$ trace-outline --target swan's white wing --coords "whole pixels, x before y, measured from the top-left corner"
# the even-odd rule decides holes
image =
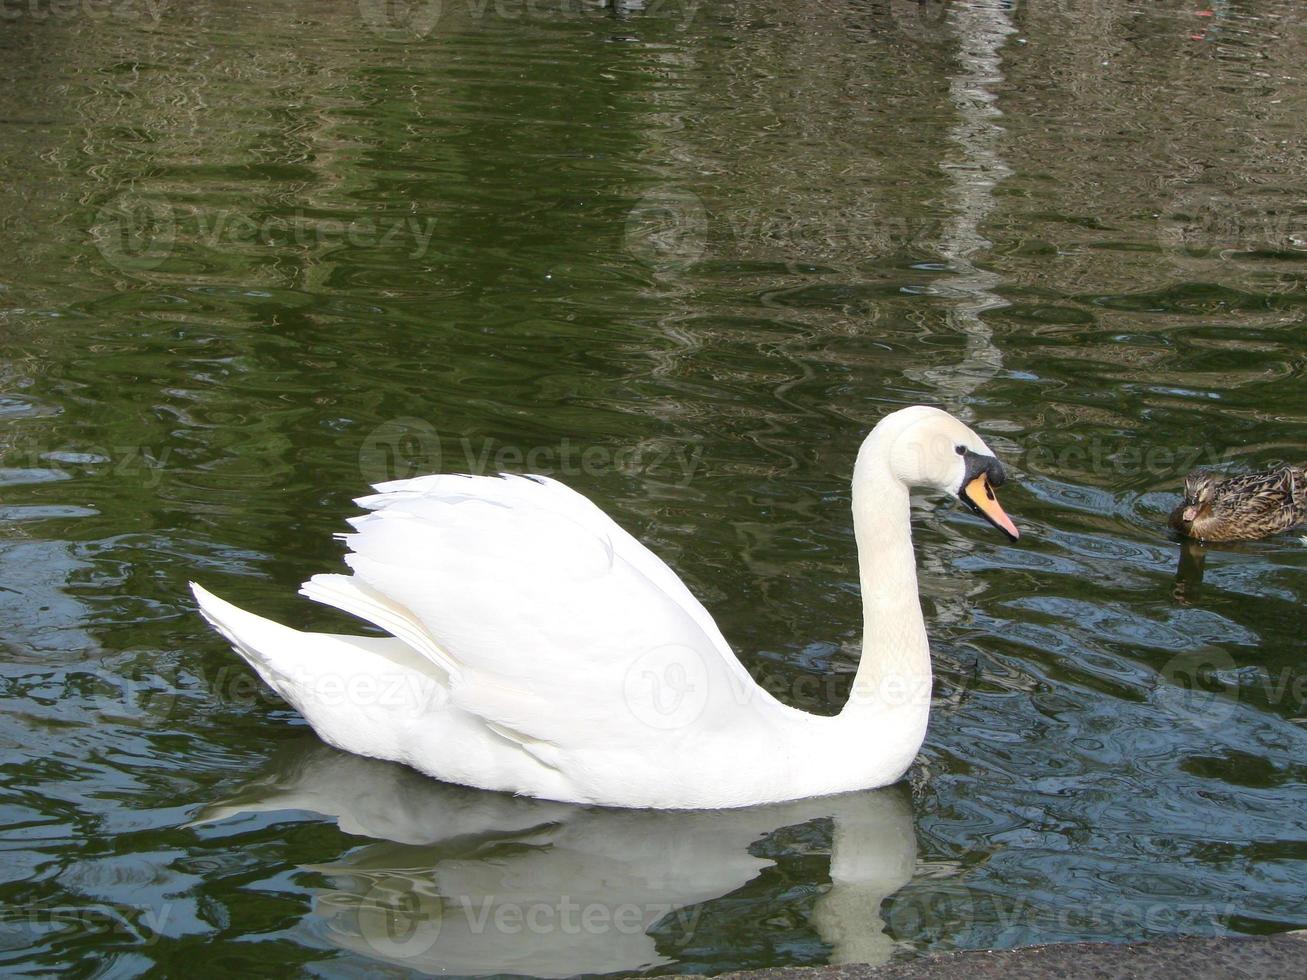
[[[710,616],[669,567],[582,496],[553,480],[537,477],[472,477],[442,475],[380,485],[378,494],[357,501],[370,512],[351,521],[357,533],[345,535],[354,576],[315,576],[304,593],[369,619],[401,637],[448,674],[454,701],[547,763],[556,762],[558,750],[641,752],[711,730],[744,738],[790,711],[756,685],[729,649]]]

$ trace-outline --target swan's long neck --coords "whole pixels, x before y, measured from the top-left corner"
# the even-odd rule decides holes
[[[887,711],[902,709],[919,720],[923,734],[931,693],[932,674],[928,643],[919,599],[914,551],[911,536],[909,494],[905,485],[891,472],[890,453],[894,432],[882,432],[879,426],[867,439],[858,455],[853,482],[853,514],[858,553],[864,617],[863,648],[851,695],[842,715],[853,719],[862,716],[884,718]]]

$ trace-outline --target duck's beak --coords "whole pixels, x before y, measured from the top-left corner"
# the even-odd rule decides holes
[[[1020,532],[999,504],[987,474],[982,473],[964,485],[959,495],[963,502],[973,511],[986,519],[997,528],[1001,530],[1014,542],[1020,538]]]
[[[1188,536],[1191,532],[1192,523],[1198,518],[1200,509],[1199,505],[1182,503],[1173,509],[1168,520],[1169,526],[1180,534]]]

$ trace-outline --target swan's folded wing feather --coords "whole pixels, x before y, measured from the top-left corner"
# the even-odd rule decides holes
[[[742,678],[746,676],[711,615],[670,567],[588,498],[556,480],[541,476],[474,477],[448,474],[440,474],[375,485],[379,494],[355,500],[359,505],[369,509],[409,509],[420,511],[434,501],[450,503],[474,501],[491,506],[521,510],[546,509],[551,513],[567,517],[608,544],[686,611],[739,672]]]
[[[450,671],[454,701],[520,742],[593,748],[597,737],[640,741],[702,732],[705,727],[743,730],[787,710],[756,685],[729,649],[712,619],[671,570],[585,498],[558,483],[542,479],[441,476],[381,485],[379,494],[358,501],[369,512],[354,520],[347,559],[362,593],[382,597],[388,608],[405,610],[430,641],[413,645]]]

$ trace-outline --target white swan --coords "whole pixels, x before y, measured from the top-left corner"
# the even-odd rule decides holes
[[[925,737],[932,670],[917,589],[909,516],[909,487],[922,486],[953,494],[1015,540],[1019,533],[993,497],[1004,470],[977,433],[941,410],[919,406],[896,411],[876,425],[859,451],[851,487],[864,611],[864,647],[849,702],[837,717],[815,716],[785,705],[757,685],[731,651],[709,614],[665,564],[581,495],[548,478],[437,475],[383,484],[357,502],[369,512],[351,521],[349,575],[315,575],[301,593],[368,620],[392,635],[382,638],[303,633],[250,614],[193,585],[202,612],[272,688],[299,710],[322,739],[348,752],[405,763],[440,780],[560,801],[628,807],[713,808],[770,803],[887,785],[907,771]]]

